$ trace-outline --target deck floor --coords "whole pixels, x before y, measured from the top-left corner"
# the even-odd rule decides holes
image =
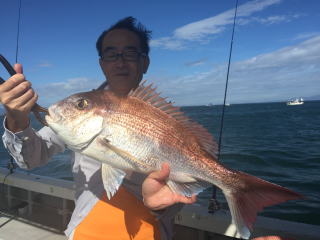
[[[44,228],[26,223],[12,216],[0,212],[0,240],[20,240],[24,239],[43,240],[43,239],[50,240],[67,240],[66,236],[49,230]]]

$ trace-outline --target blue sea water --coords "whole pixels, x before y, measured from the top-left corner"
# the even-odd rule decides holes
[[[243,171],[288,188],[304,195],[305,199],[293,201],[266,208],[260,215],[307,223],[320,226],[320,101],[311,101],[299,106],[287,106],[283,103],[238,104],[226,107],[222,139],[221,162],[230,168]],[[183,107],[182,110],[190,117],[204,126],[218,139],[222,106],[198,106],[196,107]],[[55,156],[49,164],[31,171],[36,174],[65,179],[72,179],[70,164],[68,160],[69,153],[66,152]],[[207,189],[199,195],[198,202],[206,206],[211,196],[211,189]],[[6,166],[9,156],[1,143],[0,148],[0,166]],[[225,201],[220,191],[218,191],[218,200],[225,206]],[[32,121],[36,129],[40,127],[39,123]]]

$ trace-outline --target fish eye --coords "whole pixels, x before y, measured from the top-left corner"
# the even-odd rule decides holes
[[[80,99],[77,103],[77,105],[78,109],[82,110],[86,108],[89,104],[87,100],[85,99]]]

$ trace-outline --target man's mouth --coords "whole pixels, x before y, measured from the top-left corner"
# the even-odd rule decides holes
[[[128,76],[130,74],[128,73],[117,73],[114,75],[119,76]]]

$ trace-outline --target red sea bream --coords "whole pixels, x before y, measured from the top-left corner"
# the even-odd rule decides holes
[[[242,238],[249,238],[257,213],[265,207],[301,197],[301,195],[287,189],[242,172],[233,170],[222,165],[216,158],[215,154],[217,146],[212,137],[205,128],[186,117],[178,108],[167,102],[150,85],[146,87],[141,85],[126,97],[119,97],[107,90],[99,91],[97,90],[73,95],[51,106],[45,120],[56,134],[62,138],[69,148],[102,162],[102,175],[104,186],[109,198],[113,196],[118,189],[128,170],[140,172],[147,174],[161,168],[161,164],[165,162],[169,163],[171,171],[167,184],[172,191],[188,196],[197,194],[212,184],[220,188],[226,197],[233,219],[238,231]]]

